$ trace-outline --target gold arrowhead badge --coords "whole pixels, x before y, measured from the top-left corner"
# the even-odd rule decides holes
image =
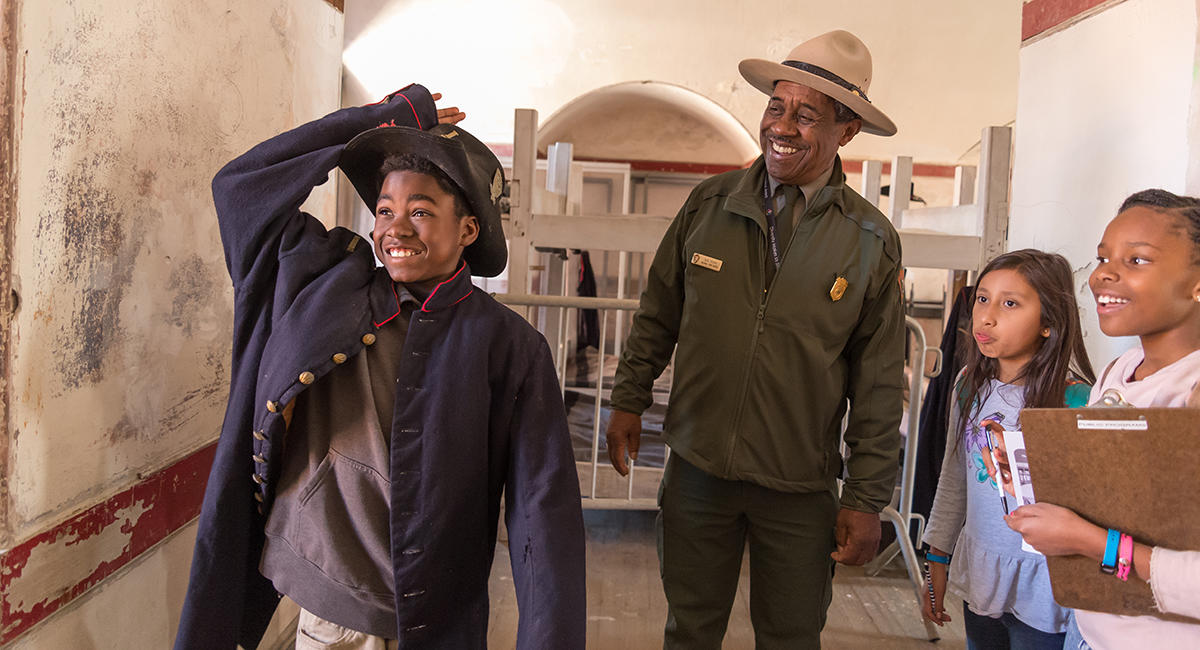
[[[834,301],[840,300],[843,296],[848,285],[847,279],[839,275],[835,280],[829,292],[830,298]]]

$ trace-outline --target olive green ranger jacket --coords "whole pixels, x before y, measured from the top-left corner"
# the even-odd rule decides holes
[[[617,372],[610,405],[616,409],[640,415],[652,402],[652,385],[675,353],[675,369],[663,432],[673,452],[718,478],[747,481],[786,493],[833,490],[843,467],[838,445],[842,419],[850,405],[845,437],[849,452],[841,504],[849,509],[877,513],[890,502],[898,466],[905,331],[900,280],[901,251],[897,232],[879,211],[846,185],[839,157],[829,181],[808,203],[773,280],[767,281],[768,242],[762,195],[765,166],[761,156],[751,167],[708,178],[695,188],[667,231],[657,251]]]

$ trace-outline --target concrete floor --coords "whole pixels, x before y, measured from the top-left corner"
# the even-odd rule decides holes
[[[666,607],[658,572],[654,528],[655,512],[634,510],[584,510],[587,537],[588,601],[587,647],[603,650],[641,650],[661,647]],[[945,650],[966,648],[960,616],[940,631],[942,638],[935,646],[925,639],[914,592],[898,560],[877,577],[867,577],[860,568],[838,567],[834,584],[834,594],[822,640],[823,648],[876,650],[905,649]],[[506,547],[502,542],[497,548],[490,588],[492,606],[489,630],[489,647],[497,650],[515,647],[517,610]],[[745,564],[723,648],[729,650],[752,649],[754,644],[749,617],[749,570]],[[961,602],[954,602],[949,612],[961,611]]]

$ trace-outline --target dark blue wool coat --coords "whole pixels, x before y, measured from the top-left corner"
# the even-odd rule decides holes
[[[485,648],[489,575],[497,532],[500,496],[503,492],[511,560],[520,613],[518,648],[583,648],[585,620],[584,539],[577,478],[559,390],[546,340],[520,317],[472,286],[465,263],[454,277],[438,286],[411,319],[399,371],[390,450],[390,526],[398,621],[402,648]],[[353,356],[375,341],[373,332],[400,311],[391,279],[375,265],[371,242],[342,227],[329,231],[298,207],[335,167],[345,144],[358,133],[384,123],[428,128],[436,122],[436,108],[427,90],[414,84],[387,103],[344,109],[266,141],[225,166],[214,179],[213,191],[228,268],[235,290],[232,376],[228,406],[201,513],[187,597],[175,647],[181,649],[257,647],[279,598],[259,570],[264,525],[281,465],[285,427],[282,407],[336,366],[335,355]]]

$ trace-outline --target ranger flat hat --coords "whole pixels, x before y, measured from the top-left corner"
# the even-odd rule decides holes
[[[843,103],[862,118],[864,132],[885,136],[893,135],[898,131],[892,120],[870,102],[867,95],[872,77],[872,60],[869,50],[860,39],[845,30],[835,30],[805,41],[793,49],[782,63],[758,59],[747,59],[740,62],[739,71],[745,79],[762,92],[771,95],[777,82],[783,80],[805,85]]]
[[[428,160],[448,176],[468,200],[470,213],[476,217],[479,225],[479,236],[462,254],[474,276],[493,277],[502,272],[507,262],[507,249],[501,222],[500,200],[506,188],[502,166],[494,154],[482,143],[462,128],[454,125],[439,124],[427,130],[397,126],[381,126],[361,133],[347,144],[340,157],[339,165],[368,207],[374,213],[383,179],[380,175],[381,165],[389,155],[411,154]]]

